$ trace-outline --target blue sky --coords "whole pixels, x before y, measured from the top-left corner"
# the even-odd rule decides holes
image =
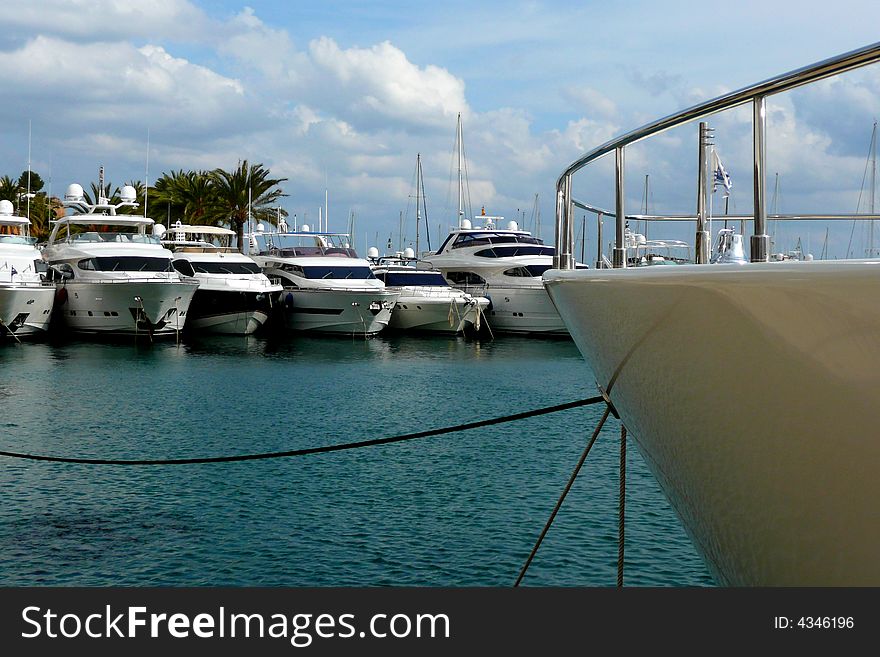
[[[89,183],[102,163],[114,183],[144,178],[149,129],[149,179],[171,169],[232,168],[240,157],[266,164],[276,176],[288,178],[284,208],[313,222],[329,188],[331,227],[344,228],[350,211],[356,212],[357,245],[384,243],[406,211],[408,241],[413,241],[412,181],[416,152],[423,156],[432,238],[453,221],[455,200],[450,184],[456,112],[463,112],[472,205],[509,218],[531,210],[536,192],[540,198],[544,238],[552,237],[554,179],[571,160],[610,137],[707,98],[877,40],[880,6],[875,2],[579,2],[323,2],[154,0],[146,3],[115,0],[11,0],[0,5],[0,78],[6,97],[0,107],[0,173],[15,175],[27,166],[27,120],[33,123],[32,164],[61,193],[70,182]],[[768,145],[768,191],[779,171],[781,211],[854,211],[874,118],[880,113],[880,74],[874,68],[772,101]],[[692,211],[697,129],[689,126],[632,149],[627,159],[628,205],[639,206],[645,173],[652,176],[654,211]],[[734,205],[741,211],[751,206],[748,115],[732,111],[715,119],[719,151],[734,179]],[[577,197],[610,207],[610,173],[606,165],[575,180]],[[837,248],[849,235],[838,231]],[[789,227],[791,241],[800,229]]]

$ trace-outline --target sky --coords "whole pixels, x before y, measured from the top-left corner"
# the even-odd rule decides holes
[[[709,98],[877,41],[880,3],[847,0],[714,3],[626,1],[462,2],[223,0],[5,0],[0,6],[0,85],[0,175],[16,176],[27,167],[30,124],[30,164],[60,196],[73,181],[88,187],[102,165],[115,186],[134,180],[154,182],[163,171],[236,167],[240,159],[264,164],[275,177],[284,178],[284,210],[313,225],[327,193],[330,229],[345,230],[355,213],[355,246],[410,245],[415,238],[414,177],[417,153],[421,155],[432,244],[455,222],[457,199],[454,150],[457,114],[462,116],[471,207],[535,229],[534,208],[537,194],[542,236],[552,242],[555,180],[571,161],[612,137]],[[771,99],[768,106],[767,179],[768,209],[783,212],[855,212],[861,194],[873,122],[880,112],[880,68],[874,66]],[[627,210],[642,207],[645,175],[650,177],[649,211],[683,213],[695,209],[697,126],[687,125],[627,149]],[[750,112],[734,110],[712,117],[717,150],[733,180],[731,211],[748,212],[752,204]],[[574,178],[575,197],[594,205],[613,208],[612,162],[602,162]],[[819,253],[825,227],[787,225],[776,228],[779,249],[792,248],[798,236]],[[829,252],[847,251],[850,225],[833,231]],[[586,250],[595,250],[595,219],[588,218]],[[686,227],[652,227],[652,236],[667,236]],[[868,239],[861,225],[853,240]]]

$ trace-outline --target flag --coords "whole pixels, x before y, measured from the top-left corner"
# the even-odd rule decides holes
[[[723,166],[720,158],[714,150],[713,152],[714,168],[713,193],[716,191],[719,185],[724,187],[723,197],[728,197],[732,184],[731,178]]]

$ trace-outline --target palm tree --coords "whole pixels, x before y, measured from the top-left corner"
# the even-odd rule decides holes
[[[18,203],[18,197],[21,192],[21,188],[18,186],[18,182],[7,175],[0,177],[0,200],[7,200],[14,203]]]
[[[249,214],[257,220],[273,223],[276,210],[270,206],[285,194],[277,186],[288,178],[273,179],[269,177],[270,173],[262,164],[249,165],[247,159],[240,162],[237,168],[232,172],[216,169],[210,173],[218,205],[216,209],[218,216],[229,223],[231,229],[236,232],[238,248],[244,252],[243,228]]]

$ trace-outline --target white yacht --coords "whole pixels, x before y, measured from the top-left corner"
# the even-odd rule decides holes
[[[377,258],[373,266],[373,273],[388,289],[399,293],[399,297],[394,307],[388,328],[398,330],[435,332],[456,334],[472,330],[479,331],[489,302],[487,298],[473,295],[450,286],[439,270],[418,266],[412,250],[408,249],[396,256]]]
[[[350,245],[346,233],[310,232],[307,225],[302,226],[302,230],[291,232],[267,232],[259,225],[256,232],[246,236],[252,258],[269,277],[279,279],[283,287],[282,303],[286,326],[293,330],[332,333],[371,335],[383,330],[388,324],[399,293],[386,289],[384,283],[375,277],[368,261],[359,257]]]
[[[744,88],[656,121],[594,149],[568,167],[558,181],[557,235],[571,235],[571,176],[606,153],[616,154],[616,235],[624,235],[624,151],[629,144],[693,120],[748,103],[753,109],[754,213],[738,219],[753,225],[748,262],[744,263],[733,235],[721,236],[728,258],[715,265],[699,254],[698,263],[668,267],[627,267],[623,239],[614,247],[614,269],[575,271],[569,255],[544,275],[548,290],[603,392],[616,411],[720,584],[774,586],[880,586],[880,519],[877,508],[880,483],[880,260],[770,260],[764,190],[766,97],[880,60],[880,43]],[[708,243],[703,212],[707,187],[706,172],[698,165],[696,250]],[[877,221],[873,214],[770,215],[774,220]],[[572,254],[571,239],[561,241],[560,251]]]
[[[566,334],[566,328],[543,286],[541,275],[552,267],[554,248],[543,244],[541,240],[522,230],[513,220],[504,229],[496,227],[492,217],[483,216],[484,226],[472,227],[470,220],[464,219],[460,228],[453,228],[436,253],[422,255],[422,261],[442,272],[451,285],[475,296],[486,296],[490,301],[488,316],[492,329],[505,332],[547,334]]]
[[[252,259],[229,246],[236,232],[226,228],[195,225],[184,225],[177,221],[167,233],[161,223],[154,226],[154,234],[160,236],[162,245],[173,252],[172,265],[182,276],[196,279],[199,284],[189,308],[186,323],[187,329],[215,333],[249,335],[265,324],[280,301],[282,286],[269,280]]]
[[[0,203],[0,337],[17,337],[42,333],[48,330],[55,293],[54,286],[44,282],[40,272],[44,267],[40,253],[35,246],[35,239],[29,236],[30,221],[26,218],[14,216],[12,202],[3,199]]]
[[[154,223],[152,219],[134,215],[117,215],[116,210],[124,206],[136,207],[134,189],[128,185],[122,189],[122,203],[111,204],[107,198],[99,197],[96,204],[86,204],[81,186],[73,184],[68,189],[63,204],[75,212],[55,221],[42,257],[48,264],[47,276],[57,284],[56,310],[68,329],[78,333],[172,335],[183,329],[190,303],[198,285],[194,279],[181,277],[171,264],[172,253],[161,246],[159,239],[148,232]]]

